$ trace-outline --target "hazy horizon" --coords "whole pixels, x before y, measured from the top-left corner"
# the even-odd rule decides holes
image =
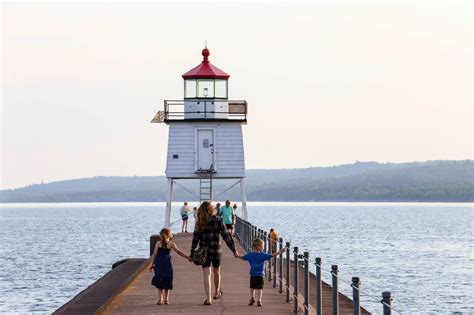
[[[181,99],[183,89],[182,74],[200,63],[205,38],[211,52],[210,59],[213,64],[230,74],[229,91],[230,99],[246,99],[249,103],[248,125],[243,127],[247,169],[299,168],[348,164],[357,161],[400,162],[472,159],[472,4],[467,2],[413,2],[349,3],[321,1],[314,3],[157,3],[151,2],[129,3],[2,3],[1,183],[0,189],[17,188],[35,183],[99,176],[160,176],[164,174],[168,126],[149,123],[154,114],[161,109],[163,99]]]

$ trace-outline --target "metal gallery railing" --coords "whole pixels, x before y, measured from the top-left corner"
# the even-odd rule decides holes
[[[243,100],[229,100],[225,99],[219,100],[194,99],[192,100],[164,100],[164,109],[162,112],[162,119],[168,121],[173,120],[179,120],[200,119],[211,120],[222,119],[240,121],[247,121],[247,101]],[[192,105],[192,109],[185,108],[185,106],[188,102]],[[216,107],[220,106],[223,105],[224,109],[217,109]]]
[[[251,247],[254,240],[258,238],[264,240],[265,244],[265,252],[274,252],[285,248],[285,258],[283,255],[275,256],[266,266],[268,281],[272,282],[274,288],[278,288],[280,295],[285,291],[286,303],[290,303],[293,299],[294,308],[293,313],[298,314],[301,308],[305,315],[310,314],[310,280],[309,276],[310,272],[310,256],[308,252],[301,253],[296,245],[291,251],[290,242],[284,243],[282,237],[277,240],[272,240],[267,232],[255,226],[239,217],[237,217],[236,224],[236,237],[246,251],[251,251]],[[383,308],[383,315],[391,315],[393,311],[401,314],[401,312],[395,309],[392,305],[392,301],[391,292],[386,291],[382,293],[381,298],[361,291],[359,277],[353,277],[351,281],[344,280],[339,275],[338,265],[332,265],[330,270],[322,267],[322,258],[316,257],[313,263],[316,267],[315,282],[315,294],[313,306],[317,315],[322,315],[323,303],[323,289],[322,273],[327,272],[331,275],[332,283],[332,294],[331,303],[333,315],[339,315],[339,284],[340,282],[351,286],[353,295],[352,299],[353,309],[353,315],[361,315],[361,295],[368,298],[381,303]],[[303,271],[303,289],[302,296],[303,301],[299,301],[299,272]]]

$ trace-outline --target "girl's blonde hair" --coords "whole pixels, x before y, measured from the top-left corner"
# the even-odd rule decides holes
[[[252,248],[255,250],[260,246],[263,250],[264,245],[264,241],[261,239],[255,239],[252,244]]]
[[[210,202],[206,201],[199,206],[196,223],[196,227],[198,231],[202,231],[207,224],[211,216],[215,215],[215,210],[212,206]]]
[[[163,228],[160,232],[160,239],[161,245],[162,247],[166,247],[169,242],[170,241],[172,237],[172,233],[170,229],[168,228]]]

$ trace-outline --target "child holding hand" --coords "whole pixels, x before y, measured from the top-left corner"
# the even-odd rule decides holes
[[[262,297],[264,284],[265,268],[265,262],[278,255],[282,254],[286,250],[285,246],[279,251],[272,254],[265,253],[263,252],[264,246],[264,241],[260,239],[254,239],[252,246],[253,251],[249,252],[243,256],[237,255],[237,257],[249,262],[250,268],[250,295],[251,297],[248,305],[251,306],[255,303],[255,292],[256,294],[257,302],[257,306],[260,307],[262,306]]]
[[[153,262],[150,268],[150,273],[153,269],[155,274],[152,280],[151,284],[158,288],[159,299],[156,304],[158,305],[165,304],[169,304],[169,291],[173,289],[173,269],[172,258],[170,254],[171,250],[174,250],[175,252],[192,263],[192,259],[179,249],[174,242],[171,241],[173,235],[170,229],[164,227],[160,232],[160,242],[157,242],[151,259]]]

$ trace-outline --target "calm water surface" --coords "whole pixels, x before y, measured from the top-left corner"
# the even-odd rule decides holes
[[[338,264],[341,277],[349,282],[352,276],[360,276],[363,291],[379,299],[381,291],[390,290],[394,298],[394,307],[406,314],[461,312],[465,314],[474,313],[474,249],[473,234],[474,208],[468,204],[444,204],[272,203],[249,203],[249,220],[264,229],[275,228],[285,240],[299,246],[301,251],[309,251],[311,257],[322,256],[324,267],[329,269],[331,264]],[[113,263],[125,257],[147,257],[149,248],[148,239],[151,234],[157,233],[163,224],[164,203],[134,203],[112,204],[2,204],[0,210],[0,313],[51,313],[108,271]],[[381,313],[381,304],[363,296],[361,304],[376,314]],[[352,290],[348,284],[340,283],[340,290],[350,296]],[[330,282],[330,274],[325,271],[323,279]],[[178,219],[178,209],[174,209],[172,219]]]

